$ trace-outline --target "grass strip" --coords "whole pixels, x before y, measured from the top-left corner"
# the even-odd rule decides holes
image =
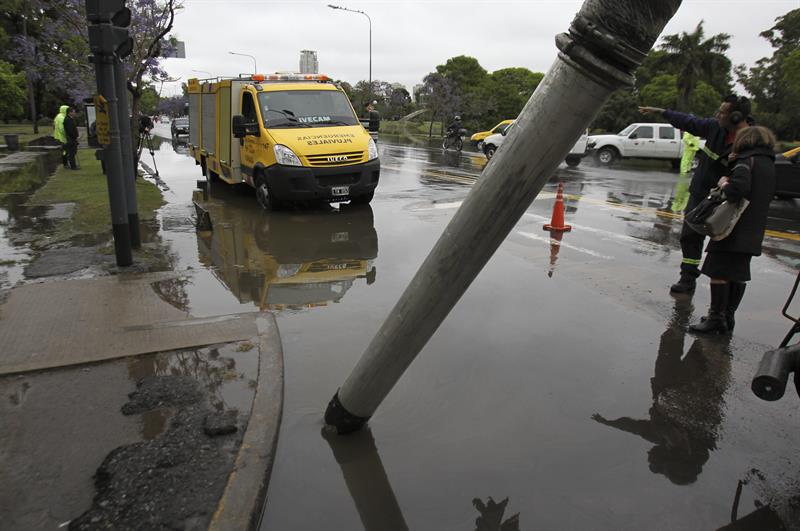
[[[2,140],[2,135],[11,134],[18,134],[20,143],[26,143],[37,138],[52,135],[53,129],[53,125],[40,125],[38,134],[33,133],[33,124],[0,124],[0,140]]]
[[[38,190],[28,201],[28,205],[47,205],[59,203],[76,203],[71,221],[62,223],[57,234],[57,239],[65,239],[78,234],[99,234],[111,231],[111,218],[106,177],[102,172],[100,162],[94,158],[94,149],[78,149],[77,159],[80,169],[73,171],[60,166],[47,183]],[[136,189],[140,221],[149,220],[155,217],[156,210],[164,204],[161,192],[153,183],[137,178]]]

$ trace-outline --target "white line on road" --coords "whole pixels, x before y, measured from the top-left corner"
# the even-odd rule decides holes
[[[587,254],[591,256],[608,260],[613,260],[614,257],[601,254],[591,250],[569,244],[563,241],[559,242],[560,241],[547,237],[541,236],[537,234],[521,231],[517,231],[516,233],[525,237],[550,244],[554,244],[583,253]]]

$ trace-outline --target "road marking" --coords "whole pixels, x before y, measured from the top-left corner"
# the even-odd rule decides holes
[[[601,234],[611,238],[623,241],[629,243],[633,243],[639,246],[643,245],[655,249],[663,249],[663,245],[654,243],[627,235],[579,224],[571,223],[572,227],[583,232],[589,232],[597,234]],[[523,216],[539,220],[539,221],[550,222],[550,218],[536,214],[525,212]]]
[[[684,215],[648,207],[641,207],[634,205],[619,203],[571,194],[564,194],[565,198],[584,204],[593,204],[633,212],[654,214],[658,217],[677,220],[682,220]],[[612,237],[641,244],[645,241],[632,237],[586,226],[574,225],[582,230],[598,233],[606,234]],[[766,230],[765,235],[772,238],[794,241],[800,241],[800,234],[770,230]],[[450,203],[434,203],[431,209],[438,209],[459,208],[463,202],[454,202]],[[535,199],[552,199],[557,195],[548,191],[540,194]],[[546,222],[547,218],[526,212],[525,216],[540,218]],[[424,207],[416,211],[426,210]],[[659,247],[656,243],[652,245]]]
[[[563,241],[559,242],[558,240],[532,233],[521,231],[516,231],[516,233],[525,237],[550,244],[557,245],[583,253],[587,254],[591,256],[608,260],[613,260],[614,257],[598,253],[589,249],[584,248],[572,245]]]

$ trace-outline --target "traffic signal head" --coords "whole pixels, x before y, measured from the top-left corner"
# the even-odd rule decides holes
[[[129,27],[131,20],[131,11],[125,6],[126,0],[86,0],[86,6],[87,18],[90,23],[110,23],[118,27]]]
[[[87,19],[90,23],[89,28],[89,42],[92,53],[99,55],[116,55],[121,59],[132,53],[133,43],[126,28],[131,24],[131,10],[125,6],[125,0],[86,0]]]

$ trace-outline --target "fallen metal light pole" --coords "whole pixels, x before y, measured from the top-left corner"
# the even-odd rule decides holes
[[[515,225],[614,89],[633,84],[632,73],[644,59],[666,24],[677,10],[682,0],[587,0],[572,23],[569,32],[557,36],[558,58],[523,109],[502,148],[486,167],[481,177],[451,221],[347,379],[329,403],[325,416],[326,424],[334,426],[340,434],[358,430],[364,425]]]

